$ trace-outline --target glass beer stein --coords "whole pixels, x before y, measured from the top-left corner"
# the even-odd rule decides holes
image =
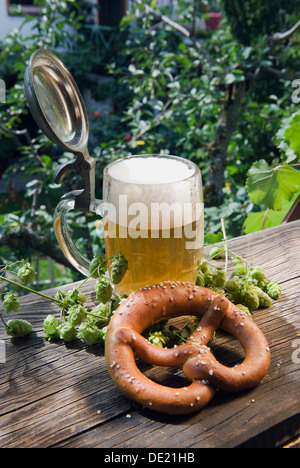
[[[55,182],[61,183],[69,170],[74,169],[83,180],[84,188],[70,192],[63,196],[56,209],[54,219],[56,236],[63,252],[73,266],[84,275],[89,276],[90,261],[83,256],[73,242],[68,229],[68,213],[73,209],[84,213],[93,212],[103,218],[106,256],[122,253],[128,261],[128,269],[121,283],[116,286],[117,292],[128,294],[136,289],[164,281],[195,281],[199,264],[202,257],[203,241],[203,204],[201,175],[198,166],[188,160],[176,156],[150,155],[131,156],[114,161],[105,168],[103,178],[103,200],[96,200],[95,161],[88,153],[88,140],[89,130],[87,112],[81,95],[74,79],[67,68],[55,54],[48,50],[38,49],[32,54],[24,75],[24,87],[28,105],[38,126],[51,141],[65,149],[74,153],[77,158],[57,168],[54,177]]]
[[[167,280],[195,282],[203,251],[203,233],[204,215],[200,169],[193,162],[174,156],[152,155],[139,155],[117,160],[109,164],[104,170],[103,185],[103,200],[95,200],[93,211],[103,218],[106,256],[109,258],[121,252],[128,261],[128,269],[121,283],[115,286],[117,292],[127,294],[140,288]],[[62,250],[72,265],[85,275],[89,274],[89,261],[83,257],[72,241],[67,228],[67,213],[75,208],[74,200],[61,200],[56,210],[55,219],[55,231]]]

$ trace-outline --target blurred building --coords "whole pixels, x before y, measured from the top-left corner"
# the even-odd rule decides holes
[[[34,0],[0,0],[0,41],[4,39],[6,35],[14,29],[18,29],[23,21],[26,15],[38,15],[40,12],[40,7],[34,4]],[[94,6],[92,18],[87,19],[95,25],[106,26],[117,26],[122,18],[130,7],[132,0],[88,0]],[[205,18],[198,19],[197,25],[197,29],[209,29],[214,30],[218,28],[221,18],[221,13],[208,13],[205,14]],[[157,0],[158,7],[166,8],[168,15],[174,18],[173,14],[174,4],[174,0]],[[23,27],[24,35],[30,34],[30,22]],[[12,13],[16,11],[14,5],[18,6],[19,16]],[[193,0],[185,0],[188,2]]]

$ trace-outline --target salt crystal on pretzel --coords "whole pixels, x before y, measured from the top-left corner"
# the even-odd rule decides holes
[[[116,384],[126,395],[144,406],[167,414],[185,414],[197,411],[207,404],[213,397],[217,389],[229,392],[241,391],[257,385],[266,375],[270,362],[270,354],[268,344],[264,336],[255,323],[224,296],[216,294],[212,290],[187,283],[164,282],[154,288],[147,287],[136,292],[121,304],[111,319],[106,333],[105,346],[105,357],[109,373]],[[201,321],[186,343],[175,348],[161,348],[151,344],[141,335],[144,330],[163,319],[177,317],[183,315],[200,316]],[[229,368],[219,363],[206,346],[218,327],[230,333],[240,341],[245,353],[244,361],[239,365]],[[182,366],[183,373],[192,381],[190,385],[181,389],[164,386],[154,382],[146,377],[136,366],[135,356],[150,364],[164,366]]]

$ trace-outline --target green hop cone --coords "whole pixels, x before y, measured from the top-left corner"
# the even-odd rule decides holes
[[[243,312],[245,312],[250,319],[252,316],[250,311],[247,307],[242,304],[236,304],[236,307]]]
[[[224,287],[226,280],[226,273],[224,269],[220,268],[216,268],[214,272],[214,279],[213,286],[219,288],[220,288]]]
[[[64,291],[58,290],[54,297],[54,298],[56,301],[60,301],[60,306],[62,309],[66,309],[72,306],[74,303],[70,298],[68,295],[68,292]]]
[[[86,317],[87,311],[85,307],[81,305],[73,305],[68,311],[68,319],[69,323],[73,326],[77,326],[80,325],[84,318]]]
[[[7,335],[17,338],[26,336],[27,335],[31,332],[33,327],[32,326],[28,321],[20,319],[12,319],[8,321],[6,326],[5,327],[5,331]]]
[[[257,295],[259,299],[259,307],[262,308],[267,308],[271,306],[272,304],[272,300],[268,294],[258,286],[257,287],[256,283],[252,283],[251,278],[244,281],[244,285],[248,291],[249,290],[254,291]]]
[[[234,265],[234,272],[236,275],[241,277],[247,274],[247,267],[242,263],[238,263]]]
[[[106,271],[106,266],[105,268],[106,261],[105,256],[101,255],[99,255],[92,260],[89,268],[90,276],[97,279],[98,278]]]
[[[44,320],[44,337],[50,340],[53,339],[57,339],[60,337],[59,330],[59,322],[54,315],[49,314]]]
[[[169,341],[169,338],[160,331],[156,331],[158,332],[154,332],[149,336],[147,337],[148,341],[152,344],[162,348],[166,347]]]
[[[204,273],[206,273],[208,270],[210,266],[208,261],[207,260],[203,258],[200,264],[199,269]]]
[[[197,273],[196,284],[196,285],[204,287],[205,285],[205,276],[202,270],[199,268]]]
[[[281,296],[282,292],[281,288],[278,282],[276,281],[270,281],[266,286],[266,291],[269,296],[273,299],[276,300]]]
[[[270,296],[268,294],[261,290],[261,293],[259,295],[260,307],[264,308],[268,308],[272,306],[272,300]]]
[[[232,258],[232,262],[233,266],[234,266],[241,263],[243,264],[243,259],[239,256],[236,255]]]
[[[224,258],[225,254],[225,250],[224,247],[220,246],[214,246],[216,247],[212,247],[209,253],[211,259],[219,259]]]
[[[20,306],[20,301],[18,297],[15,294],[11,293],[7,293],[4,298],[3,304],[3,308],[6,313],[15,312],[17,312]]]
[[[128,262],[126,258],[121,254],[118,254],[113,257],[111,265],[111,281],[115,284],[119,284],[122,280],[128,268]]]
[[[211,286],[208,288],[210,289],[215,292],[216,292],[220,295],[224,295],[225,291],[222,289],[217,287]]]
[[[204,273],[204,277],[205,285],[209,287],[214,287],[221,288],[225,285],[226,279],[226,271],[221,268],[216,268],[210,265],[206,272]]]
[[[96,315],[103,320],[107,320],[108,316],[108,304],[106,303],[99,303],[98,305],[91,310],[91,313]]]
[[[233,275],[226,281],[224,287],[226,292],[230,293],[235,291],[239,290],[241,285],[241,281],[239,277],[237,275]]]
[[[124,294],[118,294],[120,295],[116,295],[112,296],[110,303],[109,309],[109,313],[108,317],[111,318],[111,317],[115,311],[119,306],[122,300],[126,298],[128,296]]]
[[[241,303],[246,306],[249,310],[256,310],[258,309],[260,304],[259,297],[257,293],[254,289],[246,289],[243,295],[242,294],[242,299]]]
[[[253,266],[255,267],[251,267],[250,272],[250,277],[260,283],[265,281],[266,279],[265,273],[263,269],[259,266]]]
[[[25,285],[27,285],[33,282],[35,278],[36,273],[32,266],[31,267],[30,263],[27,263],[24,265],[18,270],[17,275],[21,282]]]
[[[227,296],[228,300],[235,304],[238,304],[242,302],[243,301],[243,297],[242,288],[238,288],[240,289],[232,290],[232,291],[227,293]]]
[[[78,330],[78,337],[82,339],[86,346],[91,346],[95,344],[99,341],[99,329],[95,326],[87,322],[83,322],[80,326]]]
[[[87,300],[85,295],[83,293],[79,292],[77,288],[72,289],[74,290],[68,291],[64,291],[58,290],[54,297],[55,300],[60,301],[60,307],[65,310],[77,304],[83,304]]]
[[[72,324],[65,322],[59,327],[59,335],[62,340],[66,342],[70,342],[74,341],[77,337],[77,331],[74,326],[70,325]]]
[[[72,290],[67,292],[66,298],[69,299],[70,303],[81,304],[85,303],[87,299],[85,298],[87,297],[76,288],[75,288]]]
[[[87,314],[88,323],[93,326],[99,327],[103,326],[104,323],[108,321],[109,317],[108,316],[108,304],[100,303],[94,308],[89,312]]]
[[[260,288],[257,286],[253,289],[257,292],[259,299],[259,307],[266,308],[271,307],[272,305],[272,300],[270,296]]]
[[[112,295],[112,286],[111,286],[109,278],[102,276],[97,282],[95,287],[97,300],[100,302],[105,303],[109,301]]]

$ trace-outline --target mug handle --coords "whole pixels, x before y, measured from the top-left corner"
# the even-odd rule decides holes
[[[57,239],[62,251],[71,264],[81,273],[85,276],[90,276],[89,266],[90,268],[90,261],[84,257],[72,241],[67,225],[67,214],[71,211],[75,210],[75,199],[68,199],[62,199],[57,206],[54,215],[54,227]],[[100,207],[103,202],[102,200],[95,200],[92,208],[90,212],[101,214],[101,210]]]

